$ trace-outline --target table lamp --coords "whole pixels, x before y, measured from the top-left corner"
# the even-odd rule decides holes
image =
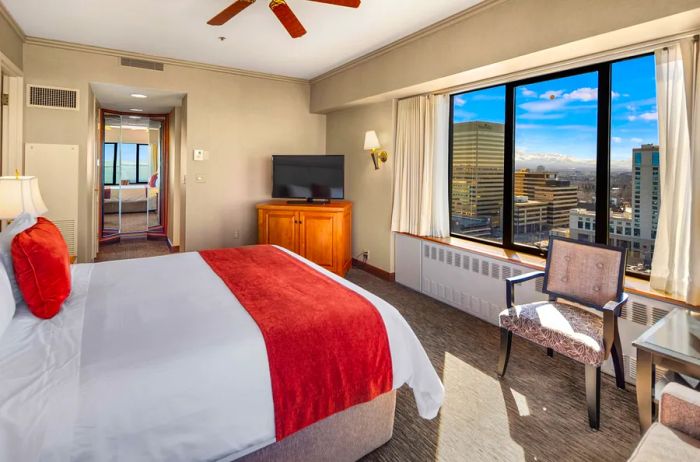
[[[0,177],[0,220],[12,220],[22,213],[28,213],[36,217],[46,213],[48,210],[41,196],[38,183],[38,178],[33,176],[24,176],[16,175]]]

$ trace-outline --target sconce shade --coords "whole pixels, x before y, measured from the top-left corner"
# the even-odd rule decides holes
[[[33,176],[6,176],[0,178],[0,219],[14,219],[22,213],[28,213],[35,216],[41,215],[47,212],[48,210],[41,196],[38,183],[38,178]]]
[[[378,137],[375,131],[371,130],[366,132],[365,135],[364,150],[368,150],[379,149],[381,146],[379,142]]]

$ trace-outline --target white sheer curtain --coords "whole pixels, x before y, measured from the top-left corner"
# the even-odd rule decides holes
[[[435,237],[449,237],[450,233],[449,198],[449,139],[450,117],[450,95],[434,95],[433,100],[434,123],[433,128],[434,132],[433,179],[433,209],[431,234]]]
[[[682,53],[681,45],[677,44],[656,52],[656,68],[660,153],[660,198],[661,202],[651,275],[651,287],[668,293],[674,297],[692,304],[700,304],[700,117],[697,98],[699,86],[697,75],[698,54],[696,45],[691,53]]]
[[[447,177],[449,122],[449,98],[441,95],[419,96],[398,101],[397,115],[394,194],[392,218],[392,231],[405,232],[422,236],[431,236],[444,237],[449,235],[449,223]]]

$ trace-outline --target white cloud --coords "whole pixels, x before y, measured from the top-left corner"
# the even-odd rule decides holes
[[[620,93],[613,91],[611,93],[612,99],[615,99],[620,97]]]
[[[537,93],[525,87],[524,86],[521,90],[521,94],[526,97],[537,97]]]
[[[628,115],[627,118],[630,121],[642,120],[645,121],[654,121],[658,120],[658,114],[655,110],[654,112],[646,112],[639,115],[633,114]]]
[[[620,137],[616,137],[614,135],[611,139],[613,143],[622,143],[623,139]]]
[[[466,101],[460,96],[458,96],[454,98],[454,105],[458,107],[464,106],[466,103]]]
[[[637,144],[642,143],[644,140],[642,138],[632,137],[634,138],[630,138],[630,141]]]
[[[597,100],[598,96],[598,88],[583,87],[575,90],[570,93],[564,95],[564,98],[569,100],[576,101],[584,101],[584,102]]]
[[[585,170],[594,170],[596,167],[596,162],[595,153],[591,153],[591,158],[582,158],[555,152],[528,152],[522,148],[516,148],[516,153],[515,157],[516,163],[516,168],[535,168],[539,165],[543,165],[548,170],[558,171],[578,169]],[[629,161],[612,159],[611,162],[611,168],[616,169],[624,168],[629,169]]]

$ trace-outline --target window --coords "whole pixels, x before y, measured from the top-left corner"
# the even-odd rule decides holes
[[[120,143],[104,143],[103,176],[105,185],[115,185],[119,184],[121,180],[128,180],[129,184],[144,184],[148,183],[153,172],[151,172],[151,159],[150,146],[146,144]]]
[[[103,148],[103,180],[105,185],[116,185],[116,152],[117,143],[104,143]]]
[[[451,175],[451,232],[461,236],[477,237],[495,242],[502,242],[504,139],[505,109],[505,85],[467,93],[453,98],[452,150]]]
[[[612,243],[629,249],[628,271],[649,274],[659,206],[659,157],[654,59],[653,54],[639,57],[605,63],[467,92],[452,96],[450,183],[451,232],[453,236],[484,241],[506,248],[534,252],[546,251],[549,236],[556,235],[586,242]]]

